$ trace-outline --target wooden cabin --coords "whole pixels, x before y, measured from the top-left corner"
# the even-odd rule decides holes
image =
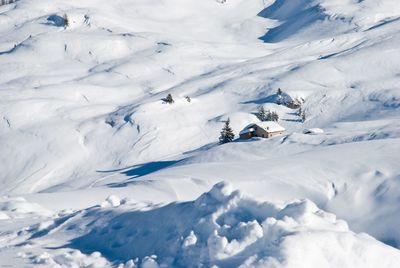
[[[15,0],[0,0],[0,6],[13,3],[17,1]]]
[[[239,134],[240,135],[240,139],[249,139],[253,137],[270,138],[278,135],[282,135],[284,133],[285,129],[284,127],[280,126],[277,122],[269,121],[264,121],[266,122],[262,122],[250,124],[243,129]]]

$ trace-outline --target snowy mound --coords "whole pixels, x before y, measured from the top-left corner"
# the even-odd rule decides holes
[[[17,218],[15,219],[27,217],[34,215],[37,216],[51,216],[52,212],[44,208],[38,204],[29,202],[25,199],[21,197],[17,197],[13,198],[9,197],[2,197],[0,200],[0,220],[4,219]]]
[[[400,265],[400,254],[394,249],[379,242],[365,234],[356,234],[350,231],[344,221],[336,219],[335,215],[320,210],[310,201],[295,201],[281,208],[269,203],[263,203],[244,196],[239,191],[232,191],[230,186],[224,183],[218,183],[211,190],[192,202],[174,203],[157,208],[134,209],[128,204],[115,208],[106,209],[98,207],[67,216],[67,220],[60,219],[60,222],[66,222],[62,227],[52,231],[53,226],[48,230],[54,238],[72,235],[78,233],[83,234],[71,240],[69,247],[93,255],[93,252],[99,252],[112,263],[121,263],[152,264],[157,267],[208,267],[215,265],[219,267],[369,267],[395,267]],[[38,237],[34,233],[32,237]]]

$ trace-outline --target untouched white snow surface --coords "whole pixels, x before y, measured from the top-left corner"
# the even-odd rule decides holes
[[[11,267],[212,267],[400,267],[400,153],[400,5],[397,0],[226,0],[125,0],[103,1],[20,0],[13,4],[0,6],[0,237],[0,264]],[[286,129],[285,136],[268,139],[254,139],[221,145],[216,143],[224,122],[228,117],[236,134],[249,124],[258,122],[255,114],[260,105],[279,114],[279,124]],[[282,89],[284,102],[302,98],[306,120],[303,124],[297,110],[276,104],[278,87]],[[304,129],[322,128],[324,132],[317,135],[302,134]],[[176,102],[167,105],[160,100],[171,94]],[[62,18],[65,13],[71,25],[64,28]]]

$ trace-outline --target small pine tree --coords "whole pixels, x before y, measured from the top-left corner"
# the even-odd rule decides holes
[[[276,95],[277,95],[276,102],[276,104],[280,105],[284,104],[284,101],[282,95],[283,92],[282,92],[281,88],[278,88]]]
[[[272,112],[271,113],[271,121],[273,121],[277,122],[279,119],[279,115],[274,111]]]
[[[163,101],[170,104],[174,103],[174,102],[173,98],[171,94],[168,94],[166,98],[162,99]]]
[[[264,108],[263,106],[260,106],[258,110],[258,112],[256,116],[257,116],[260,121],[267,121],[267,113]]]
[[[272,121],[272,113],[269,109],[266,113],[266,120],[264,121]]]
[[[64,27],[66,28],[70,26],[70,22],[67,14],[64,14],[63,18],[64,22]]]
[[[233,140],[235,135],[231,127],[230,126],[230,120],[229,117],[227,121],[226,121],[224,126],[221,131],[219,139],[220,144],[223,144],[234,141]]]
[[[188,102],[190,103],[191,102],[191,98],[188,96],[185,97],[187,101]]]
[[[279,115],[274,111],[269,111],[269,109],[266,113],[266,120],[264,121],[276,121],[276,123],[279,119]]]

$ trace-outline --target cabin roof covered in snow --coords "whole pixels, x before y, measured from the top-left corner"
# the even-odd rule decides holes
[[[270,132],[276,132],[285,131],[285,128],[273,121],[263,121],[265,122],[252,123],[245,127],[240,133],[241,134],[249,133],[250,132],[254,131],[254,126],[256,125],[264,129],[265,131]]]
[[[250,126],[252,126],[255,124],[252,124],[242,130],[240,133],[240,134],[244,134],[249,133],[254,131],[255,129]]]

